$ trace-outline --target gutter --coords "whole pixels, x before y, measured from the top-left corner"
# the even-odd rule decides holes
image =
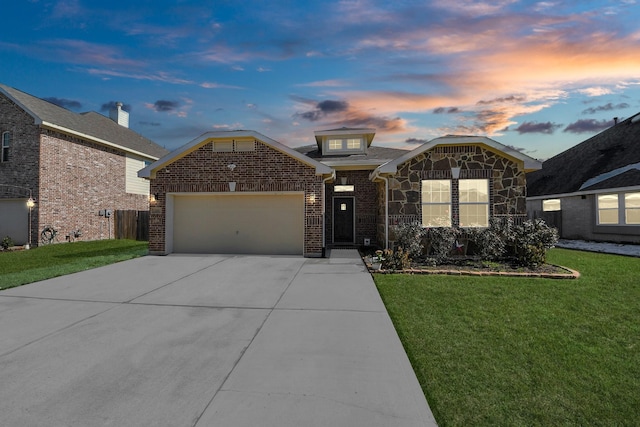
[[[336,176],[336,172],[334,169],[329,177],[323,178],[322,183],[322,246],[323,258],[325,257],[326,245],[326,186],[327,182],[331,180],[335,180]]]
[[[370,180],[374,181],[379,180],[384,182],[385,188],[385,212],[384,216],[385,226],[385,240],[384,245],[385,249],[389,249],[389,223],[388,219],[389,215],[388,213],[389,195],[389,187],[388,178],[380,175],[379,169],[377,169],[369,175]]]

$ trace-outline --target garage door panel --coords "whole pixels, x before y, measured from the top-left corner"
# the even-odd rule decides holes
[[[304,234],[304,198],[302,194],[286,195],[186,195],[174,196],[174,252],[193,253],[232,253],[255,254],[302,254]]]

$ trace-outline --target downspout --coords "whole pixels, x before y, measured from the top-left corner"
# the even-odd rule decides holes
[[[335,180],[336,173],[334,169],[329,177],[322,179],[322,257],[325,258],[326,244],[326,199],[326,183],[331,180]]]
[[[385,236],[385,241],[384,243],[385,249],[389,249],[389,223],[388,219],[389,191],[389,187],[388,178],[381,176],[378,170],[375,170],[373,175],[370,179],[374,181],[377,180],[383,180],[385,187],[385,202],[384,206],[385,206],[384,224],[385,232],[384,230]]]

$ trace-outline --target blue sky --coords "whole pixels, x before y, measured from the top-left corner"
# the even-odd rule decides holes
[[[16,0],[3,8],[3,24],[0,33],[0,82],[78,112],[94,110],[107,115],[107,107],[120,100],[130,112],[130,127],[171,150],[210,130],[252,129],[292,147],[314,143],[313,131],[343,127],[371,127],[377,129],[375,144],[399,148],[414,148],[418,143],[447,134],[485,135],[541,160],[552,156],[611,126],[614,117],[625,118],[640,112],[640,0],[517,1],[513,0],[478,1],[464,0],[420,1],[359,0],[306,2],[273,0],[217,1],[161,1]]]

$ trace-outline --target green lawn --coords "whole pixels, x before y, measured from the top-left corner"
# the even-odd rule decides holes
[[[130,240],[100,240],[100,241],[65,243],[43,246],[24,251],[8,252],[0,252],[0,290],[71,273],[101,266],[145,255],[148,251],[148,243]]]
[[[547,261],[578,270],[582,276],[577,280],[560,280],[502,277],[374,275],[375,281],[399,334],[439,426],[522,426],[591,425],[608,426],[639,425],[640,415],[640,259],[559,249],[552,249]]]

